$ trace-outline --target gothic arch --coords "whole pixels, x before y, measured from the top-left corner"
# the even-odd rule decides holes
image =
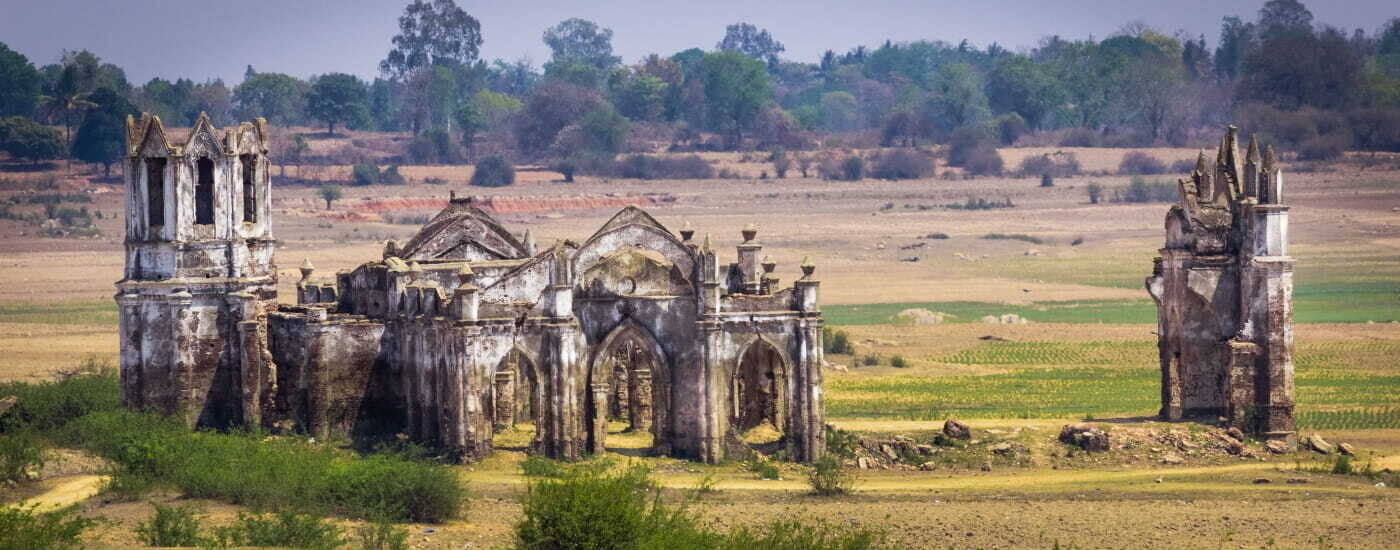
[[[760,335],[745,345],[736,360],[729,377],[728,410],[731,429],[738,435],[766,423],[786,436],[789,430],[787,421],[791,413],[790,400],[792,389],[788,387],[791,379],[791,363],[779,346]]]
[[[589,387],[598,384],[611,382],[613,373],[603,371],[610,368],[610,356],[616,347],[631,341],[650,356],[646,364],[650,389],[650,414],[642,419],[633,419],[634,428],[641,429],[636,424],[637,420],[646,421],[646,427],[653,435],[652,452],[662,455],[670,455],[674,430],[674,403],[672,363],[670,359],[653,333],[633,319],[627,318],[614,327],[592,351],[588,368]],[[588,433],[593,433],[594,422],[607,422],[607,418],[597,418],[594,413],[593,392],[589,391],[586,403]],[[640,377],[630,376],[628,382],[629,389],[635,390]],[[634,404],[635,400],[629,400],[629,405]]]

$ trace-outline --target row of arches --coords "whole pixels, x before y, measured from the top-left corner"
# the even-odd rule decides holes
[[[156,227],[166,225],[166,172],[168,161],[166,157],[147,157],[142,160],[145,179],[146,215],[146,225]],[[203,155],[194,160],[195,183],[194,188],[194,225],[214,225],[217,198],[215,160]],[[257,194],[258,170],[258,156],[253,154],[240,154],[234,167],[241,172],[242,189],[241,222],[255,224],[258,220],[258,198]]]
[[[589,362],[586,387],[606,387],[604,392],[587,392],[583,406],[584,433],[592,434],[601,422],[610,441],[614,435],[622,436],[618,451],[670,456],[676,431],[674,374],[668,357],[652,335],[637,324],[625,324],[615,329],[595,347]],[[786,433],[788,372],[781,354],[772,343],[758,338],[746,348],[731,370],[726,390],[729,424],[739,438],[757,427],[781,437]],[[510,351],[498,365],[488,410],[497,436],[495,447],[531,451],[540,447],[540,431],[536,429],[543,415],[546,399],[542,372],[526,353],[517,348]]]

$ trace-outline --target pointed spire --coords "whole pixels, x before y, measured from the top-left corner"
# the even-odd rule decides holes
[[[1196,165],[1193,174],[1205,175],[1207,168],[1207,158],[1204,150],[1202,149],[1199,153]]]
[[[800,268],[803,274],[803,279],[809,279],[813,274],[815,270],[815,265],[809,256],[804,256],[803,260],[800,266]]]
[[[1256,136],[1252,135],[1248,144],[1246,156],[1246,162],[1256,165],[1260,162],[1260,152]]]
[[[706,233],[703,243],[700,249],[705,252],[711,252],[711,243],[710,234]]]
[[[302,282],[308,281],[314,272],[315,268],[313,264],[309,260],[309,258],[304,258],[304,260],[300,267],[300,271],[302,275]]]
[[[474,279],[476,274],[469,264],[464,263],[461,269],[458,270],[457,275],[460,285],[463,286],[470,285]]]
[[[522,238],[522,243],[525,248],[525,251],[528,256],[534,256],[537,252],[537,246],[536,241],[531,232],[527,227],[524,232]]]
[[[1264,148],[1262,166],[1263,171],[1268,172],[1272,172],[1274,169],[1275,159],[1274,150],[1271,143]]]

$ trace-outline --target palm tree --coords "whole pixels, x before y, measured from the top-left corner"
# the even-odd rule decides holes
[[[97,105],[87,99],[91,92],[83,91],[79,78],[78,67],[70,64],[64,70],[55,88],[53,96],[41,96],[41,104],[50,117],[57,117],[61,119],[65,128],[65,143],[71,143],[71,132],[78,114]]]

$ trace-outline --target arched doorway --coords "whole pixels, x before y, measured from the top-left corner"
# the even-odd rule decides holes
[[[590,438],[595,436],[598,421],[610,424],[613,432],[632,442],[628,447],[662,455],[670,454],[671,424],[671,394],[670,369],[663,352],[646,330],[632,322],[616,328],[595,351],[590,369],[590,387],[606,388],[604,391],[590,392],[586,409]],[[600,406],[596,400],[600,397],[607,400]],[[595,411],[603,411],[600,419]],[[597,448],[591,440],[589,448]]]
[[[781,438],[785,433],[787,412],[786,408],[787,374],[781,355],[771,343],[760,339],[751,344],[745,351],[734,370],[730,385],[730,422],[736,436],[751,443],[768,443]],[[745,437],[748,433],[762,427],[767,434],[757,434],[756,438]]]
[[[542,413],[541,390],[540,383],[534,363],[520,349],[512,349],[496,368],[491,404],[489,411],[497,438],[495,446],[503,448],[536,448],[539,437],[538,422]]]

